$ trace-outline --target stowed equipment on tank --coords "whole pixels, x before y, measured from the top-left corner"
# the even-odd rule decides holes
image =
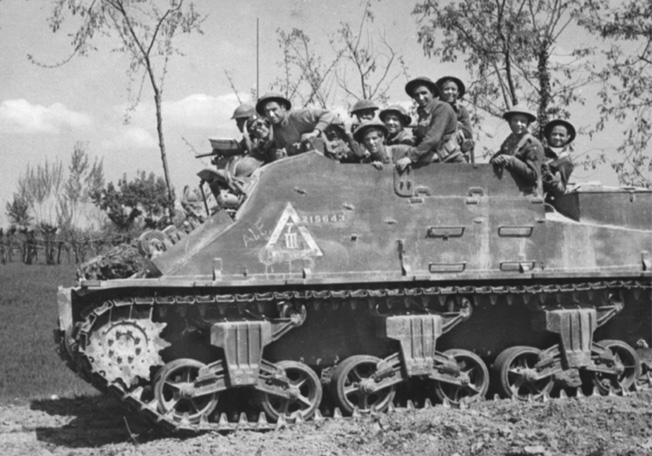
[[[567,387],[578,388],[586,381],[585,387],[594,386],[600,394],[617,393],[625,393],[640,375],[640,363],[635,350],[624,341],[610,340],[594,341],[594,331],[606,323],[624,308],[624,301],[613,294],[606,294],[603,305],[594,307],[576,302],[574,308],[569,308],[565,305],[538,305],[534,307],[533,329],[559,334],[559,343],[544,350],[529,346],[514,346],[506,349],[497,356],[492,367],[497,386],[503,396],[522,400],[537,399],[550,394],[556,383],[563,389]]]

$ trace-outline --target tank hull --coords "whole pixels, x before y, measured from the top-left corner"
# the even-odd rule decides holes
[[[520,399],[544,397],[569,388],[597,388],[600,393],[625,392],[634,387],[643,367],[635,348],[646,348],[652,340],[652,192],[612,189],[565,195],[556,211],[539,198],[521,195],[511,175],[502,174],[489,165],[432,165],[403,173],[361,165],[342,165],[313,152],[260,167],[245,201],[233,218],[220,212],[151,261],[150,278],[81,282],[79,287],[60,291],[59,351],[73,369],[102,389],[114,389],[156,422],[175,430],[227,429],[244,420],[251,428],[266,428],[255,419],[262,410],[269,421],[299,420],[324,414],[382,410],[394,401],[437,400],[454,404],[480,399],[490,391]]]

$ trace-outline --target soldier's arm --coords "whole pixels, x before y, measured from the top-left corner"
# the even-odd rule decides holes
[[[525,149],[523,154],[518,154],[523,158],[519,158],[516,156],[512,156],[505,166],[511,171],[512,171],[531,183],[536,183],[540,173],[543,156],[543,151],[542,147],[538,141],[532,141],[524,146]]]
[[[433,151],[435,151],[441,142],[450,124],[457,122],[457,117],[452,107],[447,103],[439,103],[434,110],[428,130],[423,139],[408,155],[412,162],[416,163],[423,157]]]

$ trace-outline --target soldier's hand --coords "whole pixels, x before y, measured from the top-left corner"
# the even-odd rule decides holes
[[[490,163],[497,166],[504,166],[505,164],[505,155],[498,155],[490,160]]]
[[[515,157],[506,155],[502,157],[504,162],[503,166],[507,168],[510,168],[513,164],[515,160],[518,160]]]
[[[285,149],[283,148],[281,149],[276,149],[275,154],[274,152],[275,159],[279,159],[283,158],[287,156],[287,153]]]
[[[402,172],[413,163],[409,157],[403,157],[396,162],[396,169]]]
[[[379,170],[382,170],[383,168],[383,163],[380,161],[374,161],[371,163],[373,167]]]
[[[320,136],[321,132],[319,129],[316,129],[309,133],[303,133],[301,137],[302,141],[306,141],[310,139],[316,138]]]

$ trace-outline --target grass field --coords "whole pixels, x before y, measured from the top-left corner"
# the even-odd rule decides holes
[[[93,394],[97,391],[77,377],[64,364],[54,350],[53,330],[57,325],[57,310],[56,293],[58,285],[70,286],[74,284],[75,265],[52,266],[42,265],[27,265],[20,263],[11,263],[0,267],[0,403],[18,403],[41,398],[48,398],[53,395],[65,397]]]

